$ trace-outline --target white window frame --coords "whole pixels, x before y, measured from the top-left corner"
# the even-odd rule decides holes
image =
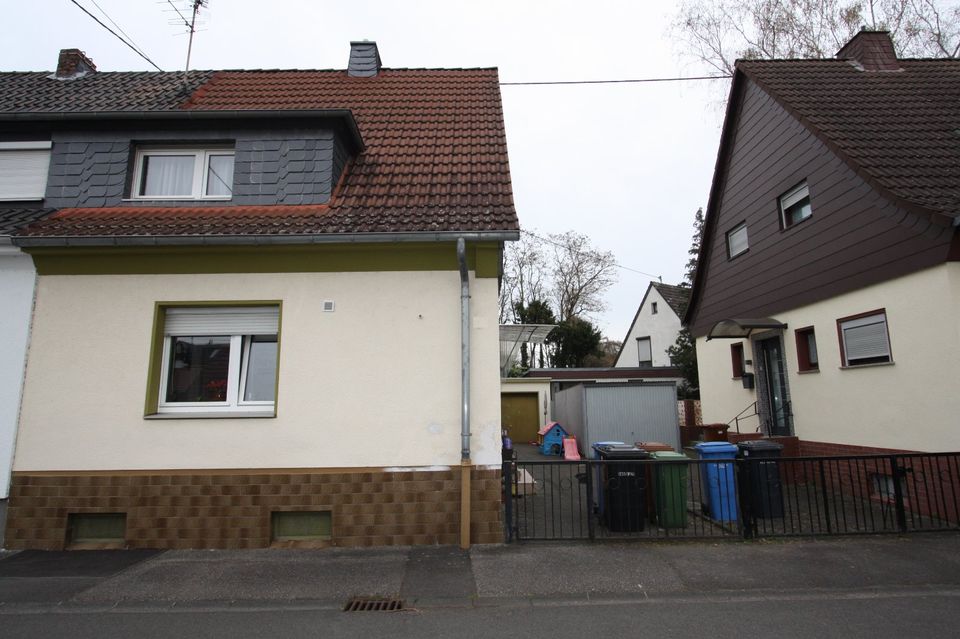
[[[279,368],[279,323],[275,332],[248,334],[235,333],[228,335],[197,334],[197,332],[164,330],[160,378],[160,392],[157,412],[161,414],[206,414],[215,415],[225,413],[274,413],[276,406],[276,401],[256,401],[244,400],[252,337],[259,335],[273,335],[278,339],[277,368]],[[222,336],[230,338],[226,399],[221,402],[170,402],[166,400],[169,382],[171,351],[174,337],[198,337],[200,336]],[[230,310],[234,307],[168,307],[165,312],[173,308],[189,308],[215,314]],[[276,371],[274,380],[275,384],[280,371]],[[278,307],[265,307],[277,309],[279,322],[279,311]]]
[[[44,198],[48,179],[52,145],[52,141],[13,141],[11,142],[0,142],[0,154],[7,154],[24,153],[28,156],[14,162],[17,166],[15,172],[24,170],[24,165],[29,165],[28,158],[36,156],[39,173],[35,175],[36,179],[30,185],[36,189],[28,191],[11,191],[7,193],[0,191],[0,201],[42,201]],[[23,180],[19,178],[14,178],[18,188],[23,188]],[[0,185],[4,181],[0,179]]]
[[[749,243],[746,222],[741,222],[729,230],[726,234],[726,240],[728,256],[728,259],[732,259],[746,252],[749,248]],[[733,248],[731,238],[741,230],[743,231],[743,248],[735,253],[733,252]]]
[[[235,158],[235,150],[230,147],[218,147],[142,147],[137,149],[135,158],[134,171],[131,193],[131,200],[200,200],[227,201],[232,199],[232,195],[206,195],[208,170],[211,157],[220,156],[229,156]],[[191,193],[166,196],[144,195],[140,193],[143,186],[143,170],[146,158],[152,156],[190,156],[194,156],[194,170]]]
[[[892,354],[890,346],[889,329],[885,310],[881,310],[862,316],[837,320],[840,341],[842,350],[844,367],[868,366],[872,364],[883,364],[892,363]],[[878,354],[865,357],[857,357],[851,360],[848,348],[846,331],[864,326],[882,324],[883,330],[884,343]],[[867,359],[872,360],[881,357],[886,357],[886,361],[859,361]]]
[[[782,228],[787,229],[792,227],[812,217],[812,203],[808,208],[808,214],[794,222],[789,221],[786,214],[787,209],[799,203],[805,199],[810,200],[808,184],[804,181],[778,198]]]

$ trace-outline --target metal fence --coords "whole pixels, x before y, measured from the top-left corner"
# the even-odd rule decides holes
[[[792,536],[903,533],[960,529],[960,453],[936,454],[659,461],[649,460],[516,461],[503,463],[506,540],[717,538],[758,538]]]

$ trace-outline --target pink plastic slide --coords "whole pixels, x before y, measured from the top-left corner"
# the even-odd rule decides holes
[[[578,451],[576,439],[573,437],[568,437],[563,440],[564,454],[564,459],[573,461],[582,459]]]

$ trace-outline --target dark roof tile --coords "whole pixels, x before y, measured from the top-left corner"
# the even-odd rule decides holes
[[[50,215],[55,212],[55,209],[36,208],[0,207],[0,235],[11,235],[16,231],[34,222]]]

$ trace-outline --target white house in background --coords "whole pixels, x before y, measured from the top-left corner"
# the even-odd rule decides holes
[[[622,345],[614,366],[618,368],[656,367],[672,365],[666,350],[675,343],[682,326],[681,320],[689,298],[689,289],[657,282],[650,282]]]

